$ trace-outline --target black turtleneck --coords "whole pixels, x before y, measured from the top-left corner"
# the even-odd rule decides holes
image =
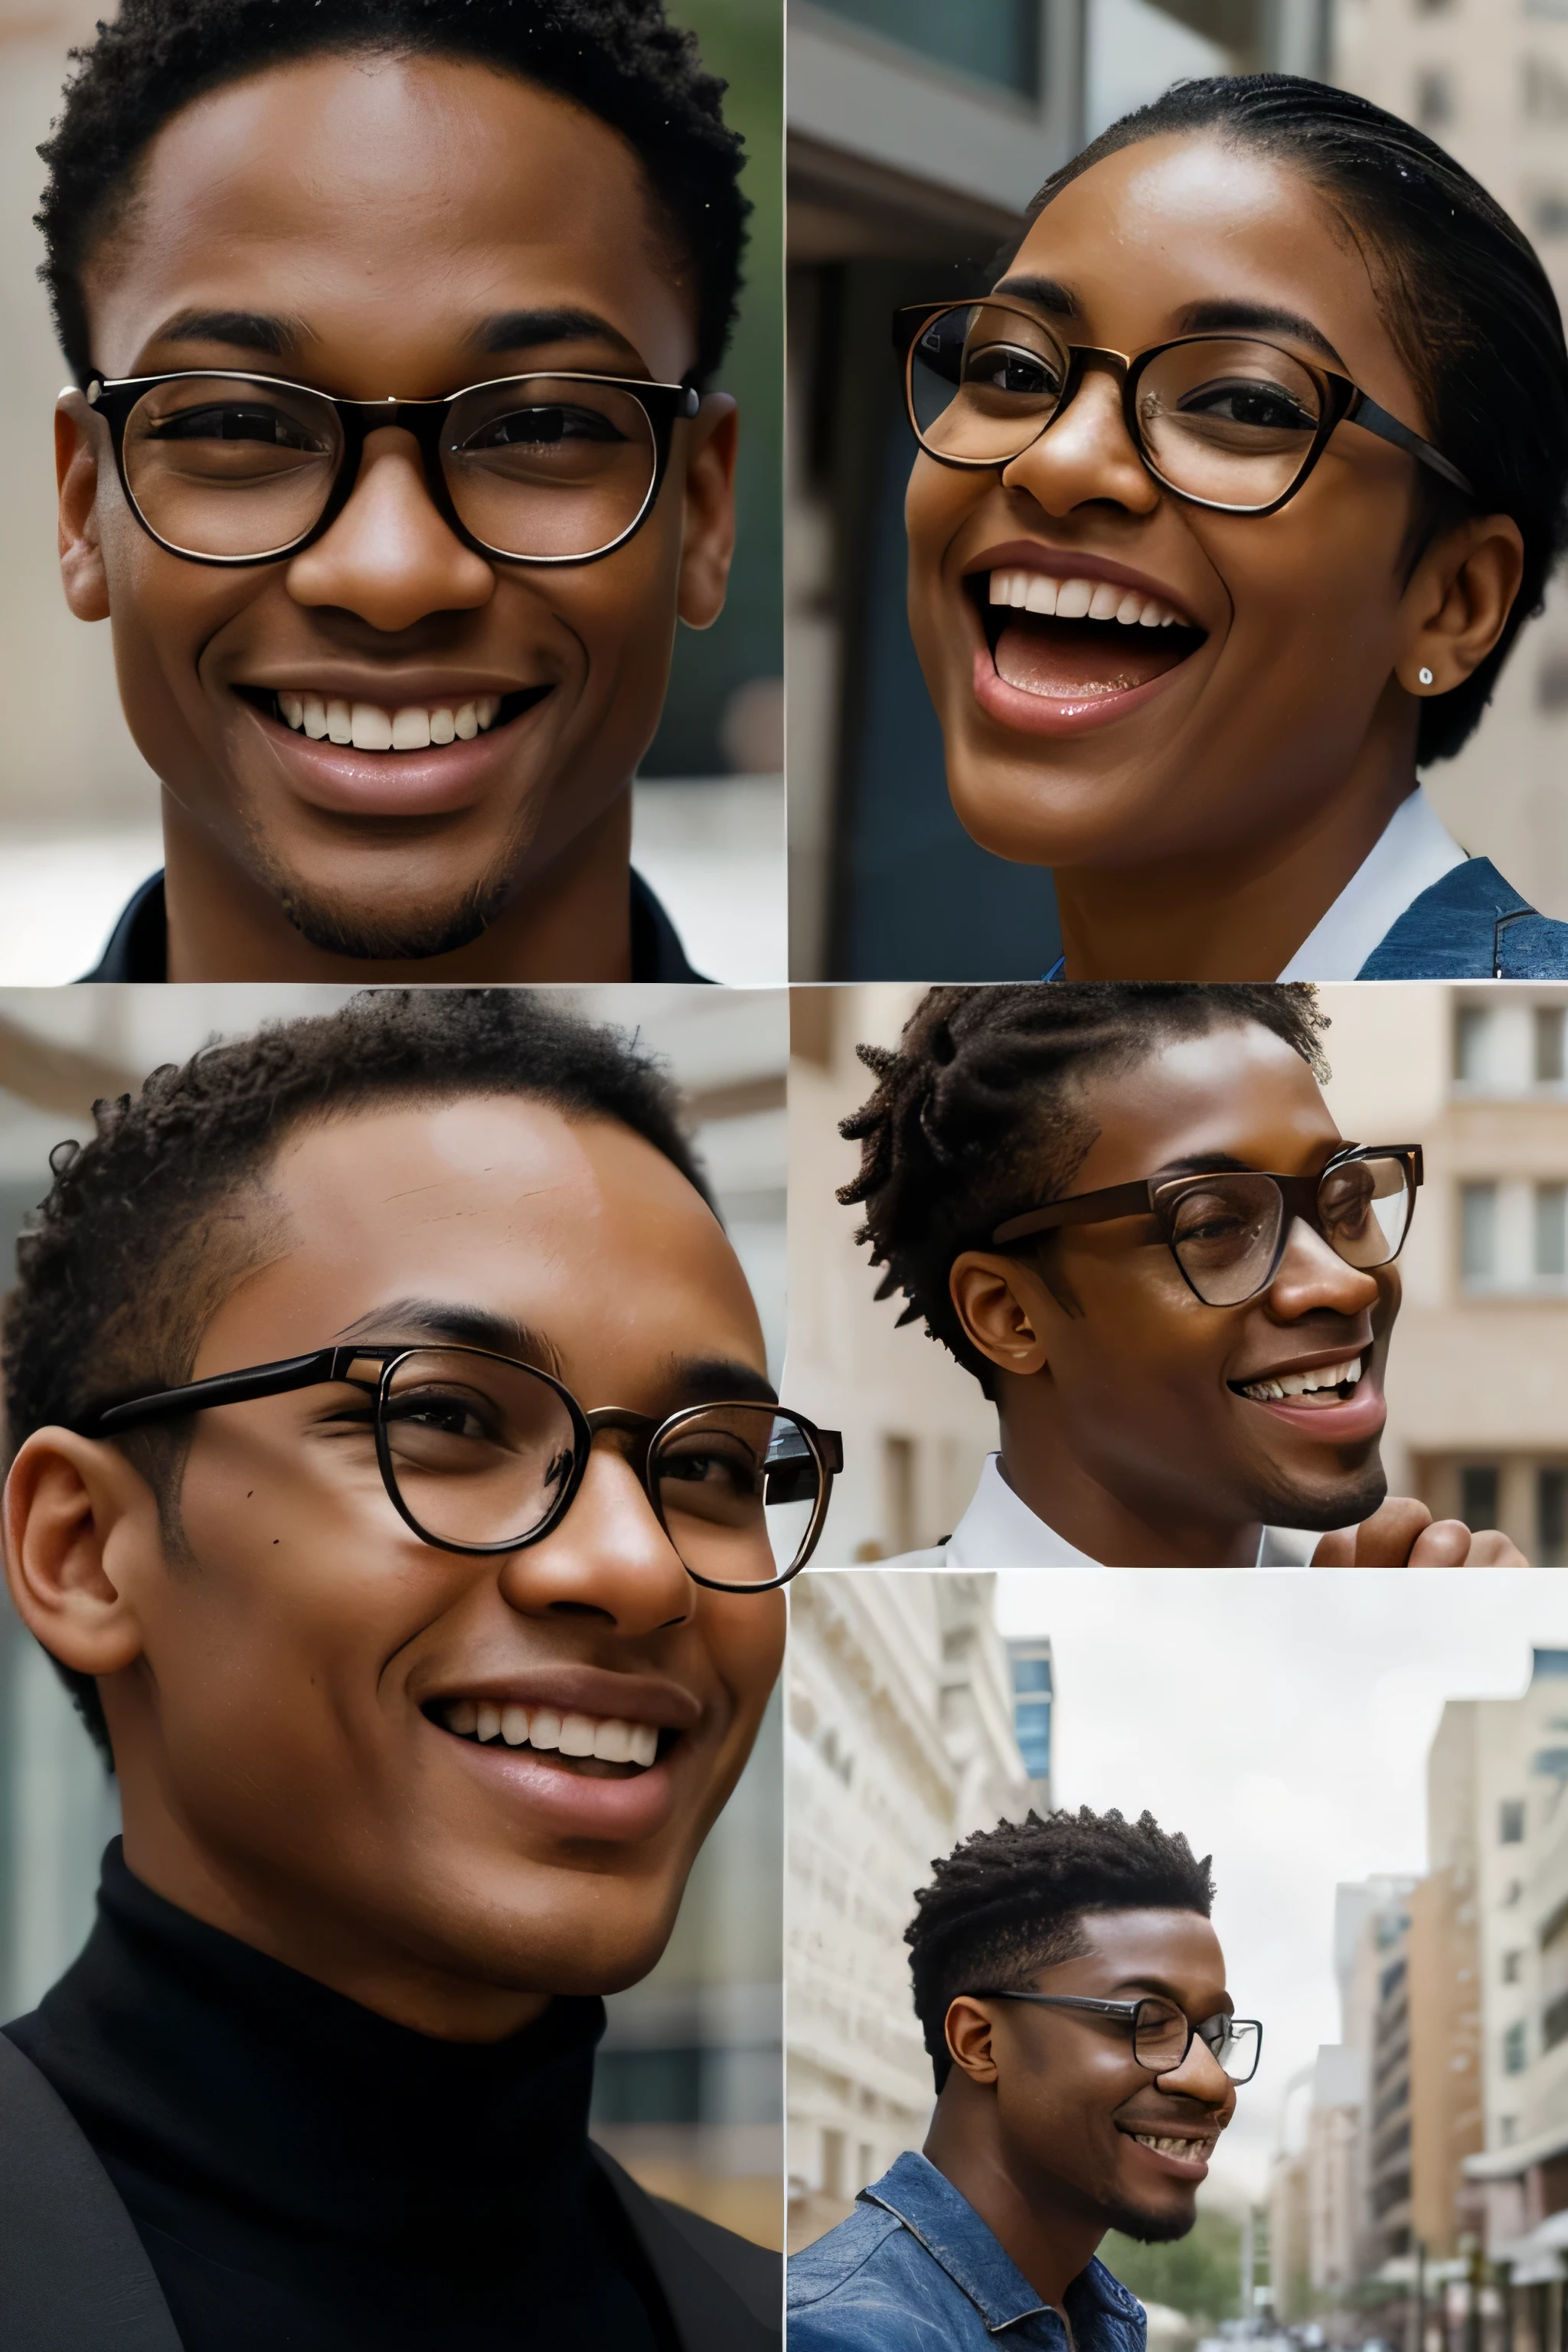
[[[187,2352],[664,2352],[673,2340],[659,2292],[589,2148],[586,2127],[595,2048],[605,2022],[600,2000],[557,1998],[536,2023],[500,2044],[451,2043],[400,2027],[171,1906],[132,1875],[115,1841],[105,1858],[97,1923],[81,1957],[34,2012],[4,2030],[52,2084],[97,2152],[134,2221]]]

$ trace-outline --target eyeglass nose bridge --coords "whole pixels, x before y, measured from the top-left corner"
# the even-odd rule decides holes
[[[1003,480],[1011,468],[1036,450],[1073,405],[1088,373],[1100,370],[1113,375],[1120,391],[1120,415],[1139,462],[1148,471],[1148,462],[1128,411],[1127,389],[1134,362],[1132,357],[1108,348],[1064,343],[1060,346],[1067,355],[1067,368],[1060,399],[1023,449],[997,465]]]

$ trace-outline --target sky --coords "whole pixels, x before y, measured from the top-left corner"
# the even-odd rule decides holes
[[[1055,1664],[1054,1803],[1143,1811],[1214,1857],[1215,1919],[1237,2012],[1264,2020],[1263,2061],[1211,2169],[1215,2202],[1263,2195],[1289,2078],[1340,2032],[1331,1929],[1337,1883],[1426,1870],[1426,1759],[1446,1698],[1519,1696],[1529,1681],[1531,1647],[1568,1647],[1568,1574],[1535,1570],[1279,1573],[1118,1571],[1110,1575],[1020,1570],[998,1576],[997,1623],[1004,1635],[1050,1634]]]

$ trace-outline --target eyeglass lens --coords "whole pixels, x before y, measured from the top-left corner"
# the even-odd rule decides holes
[[[345,454],[342,423],[330,400],[263,381],[191,377],[152,386],[126,419],[122,447],[126,479],[138,510],[158,538],[188,554],[241,559],[281,553],[303,538],[321,520]],[[473,537],[498,552],[525,559],[584,557],[612,545],[637,520],[653,485],[658,454],[649,416],[636,396],[610,385],[534,376],[468,391],[449,410],[441,438],[441,467],[454,509]]]
[[[1285,352],[1248,338],[1218,337],[1181,343],[1161,353],[1140,374],[1135,392],[1136,429],[1154,472],[1177,490],[1213,504],[1247,509],[1270,506],[1290,488],[1310,458],[1322,415],[1322,394],[1316,379]],[[998,305],[973,304],[942,311],[922,331],[912,347],[909,373],[910,410],[919,437],[935,455],[979,464],[1003,464],[1023,453],[1051,422],[1060,404],[1069,364],[1068,351],[1042,322]]]
[[[1172,1187],[1163,1206],[1170,1245],[1195,1295],[1213,1307],[1239,1304],[1261,1290],[1274,1272],[1284,1223],[1284,1202],[1277,1182],[1268,1174],[1237,1171]],[[1325,1171],[1317,1192],[1317,1218],[1324,1238],[1345,1262],[1361,1268],[1377,1267],[1396,1257],[1408,1226],[1412,1200],[1405,1161],[1396,1157],[1374,1157],[1341,1162]]]
[[[398,1360],[388,1381],[382,1414],[389,1467],[398,1496],[416,1526],[437,1541],[478,1547],[523,1541],[547,1521],[572,1483],[578,1443],[570,1409],[552,1386],[525,1366],[460,1350],[419,1349]],[[815,1454],[795,1421],[767,1405],[722,1404],[686,1414],[649,1450],[647,1488],[672,1545],[687,1570],[708,1581],[739,1587],[768,1582],[792,1569],[812,1534],[822,1481]]]
[[[1233,2019],[1223,2011],[1191,2028],[1185,2014],[1168,2002],[1150,2000],[1140,2002],[1133,2028],[1134,2055],[1137,2063],[1154,2072],[1169,2072],[1181,2065],[1194,2037],[1203,2042],[1227,2078],[1239,2084],[1251,2078],[1258,2062],[1259,2039],[1257,2022]]]

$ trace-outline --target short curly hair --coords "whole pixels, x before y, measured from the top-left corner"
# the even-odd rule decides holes
[[[640,158],[658,215],[699,278],[698,353],[692,379],[701,384],[720,365],[736,310],[749,203],[739,191],[744,142],[722,120],[723,82],[702,68],[693,35],[668,23],[661,0],[468,0],[458,9],[447,0],[127,0],[89,47],[70,52],[76,70],[65,89],[63,110],[39,151],[49,173],[37,220],[47,251],[39,274],[49,291],[60,342],[76,381],[85,388],[92,361],[82,283],[93,249],[121,218],[148,145],[174,114],[208,91],[286,61],[321,53],[406,53],[469,59],[510,72],[576,103],[622,134]]]
[[[95,1135],[84,1145],[63,1143],[50,1155],[55,1184],[16,1245],[17,1281],[0,1314],[8,1460],[36,1429],[76,1423],[90,1406],[115,1393],[184,1383],[210,1317],[270,1245],[265,1177],[300,1125],[381,1108],[481,1096],[533,1097],[572,1117],[609,1118],[631,1129],[673,1163],[711,1207],[711,1195],[682,1129],[679,1097],[656,1057],[615,1029],[588,1024],[540,991],[489,988],[363,991],[329,1014],[274,1023],[151,1073],[138,1094],[94,1105]],[[176,1492],[189,1423],[119,1440],[155,1490],[170,1549],[181,1549]],[[93,1678],[58,1668],[89,1729],[108,1758],[108,1731]]]
[[[1164,1832],[1147,1810],[1131,1824],[1115,1808],[1100,1814],[1086,1807],[1040,1816],[1031,1810],[1020,1824],[1004,1821],[964,1840],[946,1859],[932,1859],[933,1883],[916,1894],[917,1916],[906,1931],[916,2009],[939,2095],[952,2067],[943,2029],[952,2000],[984,1983],[1001,1990],[1028,1989],[1036,1974],[1086,1949],[1082,1921],[1093,1913],[1135,1909],[1181,1909],[1210,1916],[1215,1892],[1210,1856],[1196,1860],[1184,1834]]]
[[[993,1369],[964,1335],[948,1289],[949,1269],[964,1247],[988,1247],[990,1233],[1011,1214],[1058,1196],[1073,1177],[1096,1136],[1079,1088],[1085,1076],[1129,1069],[1164,1042],[1257,1023],[1288,1043],[1320,1078],[1327,1076],[1320,1042],[1328,1023],[1310,983],[1052,983],[940,986],[930,990],[909,1019],[896,1050],[861,1045],[857,1053],[878,1079],[874,1093],[839,1129],[862,1147],[861,1170],[837,1197],[867,1211],[856,1239],[871,1244],[871,1265],[886,1269],[876,1295],[880,1300],[901,1291],[908,1302],[899,1321],[918,1320],[993,1395]]]

